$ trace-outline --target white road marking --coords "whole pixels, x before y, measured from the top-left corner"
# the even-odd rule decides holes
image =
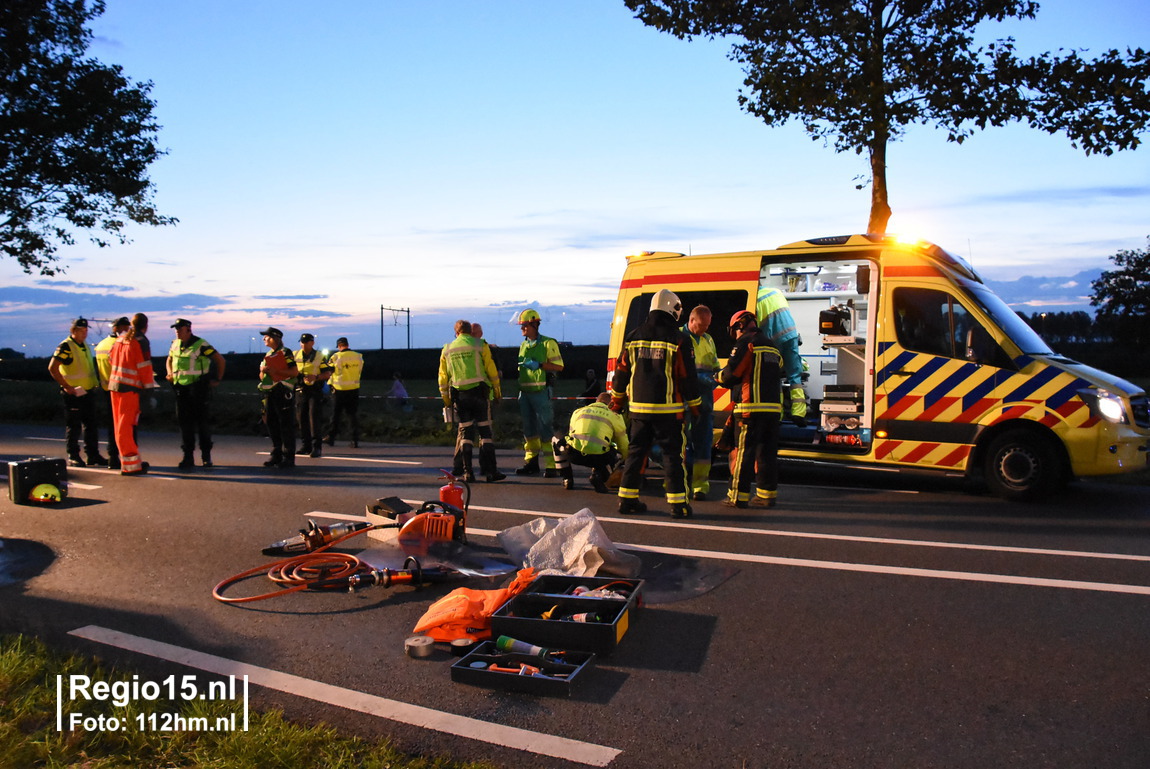
[[[422,466],[424,463],[416,461],[409,461],[393,460],[365,457],[355,457],[339,455],[322,455],[318,459],[347,461],[371,463],[389,464],[411,466]],[[270,456],[270,451],[257,452],[257,455],[266,456]],[[302,458],[308,455],[298,454],[296,458]],[[300,466],[298,462],[296,466]]]
[[[667,527],[752,535],[840,541],[875,544],[1026,554],[1150,562],[1150,556],[1134,554],[1110,553],[1090,551],[1075,551],[932,541],[831,534],[704,524],[667,520],[663,521],[634,518],[595,516],[601,521],[617,522],[642,526]],[[562,518],[570,514],[480,506],[475,505],[469,509],[525,515]]]
[[[443,712],[344,688],[305,678],[89,624],[69,632],[73,636],[162,659],[220,675],[248,676],[249,682],[271,689],[399,722],[497,745],[567,760],[591,766],[606,766],[623,752],[617,749]]]

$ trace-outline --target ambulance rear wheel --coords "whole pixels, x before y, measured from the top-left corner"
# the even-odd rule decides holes
[[[1049,495],[1059,486],[1064,477],[1063,464],[1057,448],[1050,439],[1029,430],[1009,430],[993,439],[989,445],[985,456],[984,477],[990,491],[1003,498],[1020,501],[1035,501]]]

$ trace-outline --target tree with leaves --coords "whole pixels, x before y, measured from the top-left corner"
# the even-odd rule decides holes
[[[172,224],[177,220],[158,214],[152,203],[154,187],[148,176],[149,165],[165,153],[156,145],[158,128],[153,115],[155,104],[150,98],[151,82],[131,83],[118,66],[107,66],[87,54],[92,35],[88,23],[104,12],[104,0],[4,0],[0,5],[0,252],[17,260],[26,273],[57,274],[58,245],[72,245],[81,231],[100,246],[128,242],[125,227],[128,221],[155,226]]]
[[[1052,134],[1061,132],[1088,154],[1136,148],[1150,121],[1150,54],[1142,50],[1108,51],[1093,59],[1084,59],[1078,51],[1022,58],[1017,55],[1012,37],[975,46],[975,30],[982,22],[1034,18],[1040,6],[1027,0],[624,0],[642,22],[681,39],[724,37],[734,39],[731,58],[744,66],[745,80],[738,100],[743,109],[774,127],[796,118],[813,138],[832,142],[835,150],[868,155],[872,201],[867,232],[884,233],[891,214],[886,177],[887,146],[914,124],[933,125],[946,131],[948,141],[960,142],[985,127],[1021,122]]]
[[[1099,308],[1096,313],[1099,324],[1109,331],[1115,341],[1145,350],[1150,342],[1150,236],[1148,236],[1148,246],[1140,250],[1121,250],[1109,258],[1118,269],[1103,272],[1099,279],[1092,281],[1091,305]]]

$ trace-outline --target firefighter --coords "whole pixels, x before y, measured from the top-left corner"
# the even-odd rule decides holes
[[[120,454],[122,475],[137,475],[147,473],[149,464],[142,461],[135,435],[140,413],[140,396],[143,391],[156,388],[149,341],[146,335],[148,328],[148,317],[141,313],[136,313],[131,319],[129,330],[113,345],[109,355],[110,368],[109,381],[117,444]]]
[[[303,333],[299,338],[300,348],[297,355],[297,366],[300,375],[297,387],[297,406],[298,428],[301,445],[299,452],[313,458],[320,458],[322,453],[324,423],[323,416],[324,388],[332,373],[332,365],[324,356],[322,352],[314,349],[315,339],[313,334]]]
[[[507,476],[498,470],[493,439],[491,408],[492,399],[501,398],[501,388],[498,372],[488,346],[481,340],[472,336],[473,326],[468,320],[457,320],[454,326],[455,338],[442,348],[438,373],[438,385],[445,407],[454,406],[458,422],[456,448],[454,459],[454,474],[470,482],[476,480],[473,468],[473,435],[477,434],[480,442],[479,459],[481,472],[489,483],[503,480]]]
[[[212,467],[211,450],[213,446],[211,431],[210,406],[213,388],[218,386],[224,375],[226,365],[223,356],[205,340],[193,334],[191,321],[179,317],[171,326],[177,337],[171,342],[166,363],[167,380],[172,383],[175,395],[177,420],[181,434],[182,459],[178,465],[181,470],[194,468],[194,453],[198,436],[203,467]]]
[[[114,417],[112,412],[109,382],[111,368],[110,357],[112,346],[130,327],[130,320],[126,317],[120,317],[113,323],[112,332],[95,346],[95,355],[97,371],[102,389],[101,398],[106,409],[105,425],[108,431],[108,437],[107,444],[109,467],[117,470],[121,468],[120,456],[115,437]]]
[[[574,476],[571,464],[591,467],[590,482],[597,493],[608,493],[607,480],[619,460],[626,457],[629,447],[626,424],[622,416],[610,409],[611,397],[610,392],[601,392],[592,403],[577,410],[571,415],[569,432],[558,431],[552,441],[554,460],[565,489],[570,490],[574,488]]]
[[[564,367],[557,340],[538,333],[542,318],[535,309],[526,309],[519,314],[517,320],[523,336],[518,355],[519,408],[523,424],[525,464],[516,470],[516,475],[536,475],[540,473],[539,456],[544,453],[545,477],[558,477],[551,452],[542,452],[542,438],[554,434],[554,421],[549,374],[561,372]]]
[[[698,385],[691,343],[677,324],[683,308],[678,296],[665,288],[654,294],[647,320],[627,336],[617,360],[611,386],[612,410],[619,412],[628,404],[631,419],[628,436],[630,445],[618,494],[620,498],[619,511],[622,515],[646,512],[647,507],[639,498],[643,466],[654,444],[658,443],[662,451],[666,500],[672,506],[671,517],[686,518],[693,514],[687,496],[684,462],[684,420],[686,411],[697,412],[699,406]]]
[[[802,340],[784,294],[779,289],[763,285],[758,290],[755,313],[759,327],[768,340],[781,354],[783,361],[783,374],[788,386],[790,401],[790,416],[799,427],[806,427],[807,398],[802,379],[804,364],[799,350]]]
[[[261,332],[264,343],[268,350],[260,366],[260,376],[258,388],[264,393],[263,405],[264,417],[272,445],[271,457],[263,463],[265,467],[289,470],[295,468],[296,438],[295,433],[294,392],[298,371],[293,352],[282,344],[283,333],[278,328],[270,327]]]
[[[692,417],[689,427],[689,438],[686,449],[686,458],[690,481],[690,494],[695,501],[705,500],[710,490],[709,476],[711,471],[714,422],[713,395],[716,385],[715,377],[719,369],[715,341],[708,332],[712,318],[712,311],[706,305],[699,305],[691,310],[688,323],[681,328],[691,338],[699,387],[700,403],[698,414]]]
[[[758,327],[753,312],[742,310],[732,315],[728,329],[735,342],[726,365],[719,373],[719,384],[730,389],[733,408],[734,434],[730,460],[731,482],[724,505],[739,508],[753,507],[770,508],[775,506],[777,494],[777,454],[781,410],[781,378],[782,356]],[[752,477],[757,489],[753,498],[750,493]]]
[[[328,362],[333,366],[329,382],[333,392],[333,413],[326,440],[327,445],[333,446],[338,435],[342,414],[347,414],[351,433],[350,448],[358,448],[359,431],[358,414],[358,405],[361,379],[364,366],[363,355],[350,349],[348,339],[340,336],[336,343],[337,351],[331,355]]]
[[[89,330],[88,320],[82,317],[73,321],[69,337],[60,343],[49,362],[48,369],[51,376],[59,385],[66,412],[66,445],[69,465],[74,467],[97,466],[108,466],[108,460],[99,453],[98,421],[96,412],[97,398],[94,392],[99,386],[94,350],[86,341]],[[82,438],[87,461],[80,456]]]

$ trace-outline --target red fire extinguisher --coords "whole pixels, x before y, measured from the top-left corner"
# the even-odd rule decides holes
[[[439,489],[439,501],[445,504],[451,505],[466,512],[469,503],[470,489],[466,481],[459,479],[444,469],[442,478],[449,482]]]

